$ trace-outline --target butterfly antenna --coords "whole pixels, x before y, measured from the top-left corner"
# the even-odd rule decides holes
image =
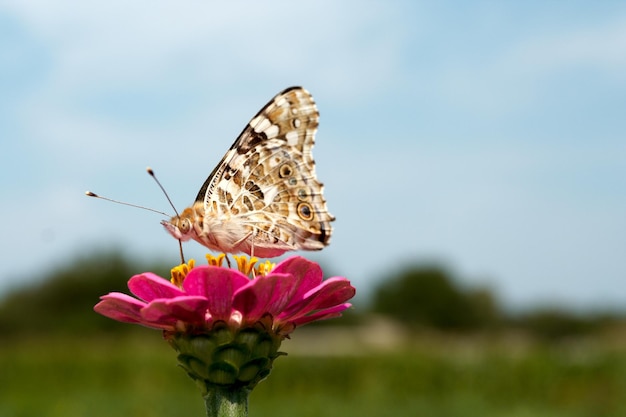
[[[147,167],[147,173],[153,178],[164,194],[168,201],[170,205],[173,209],[176,215],[176,216],[180,216],[169,196],[165,189],[160,182],[156,176],[153,170],[149,167]],[[182,242],[179,238],[178,240],[179,244],[179,248],[181,260],[181,263],[184,264],[185,260],[182,246]]]
[[[168,201],[170,205],[173,209],[176,215],[179,216],[179,214],[171,200],[168,194],[160,182],[157,178],[153,170],[149,167],[147,167],[147,171],[149,175],[153,178],[164,194]]]
[[[90,191],[86,191],[85,194],[90,197],[93,197],[108,201],[119,204],[125,205],[150,211],[169,217],[170,216],[166,213],[150,208],[130,203],[120,201],[105,197],[96,194]]]

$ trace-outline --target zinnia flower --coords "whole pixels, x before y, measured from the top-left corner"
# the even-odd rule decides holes
[[[347,301],[354,296],[355,290],[346,278],[336,277],[324,280],[320,266],[298,255],[282,261],[264,275],[248,276],[255,261],[248,262],[244,257],[237,257],[239,270],[221,267],[221,258],[210,258],[211,265],[194,267],[193,261],[172,271],[172,282],[149,272],[133,276],[128,283],[129,289],[137,298],[121,293],[111,293],[102,297],[94,308],[96,312],[113,319],[163,330],[165,337],[178,353],[179,363],[201,387],[206,396],[214,387],[251,389],[270,372],[273,360],[281,354],[278,350],[282,341],[298,326],[314,321],[340,316],[350,305]],[[270,269],[265,263],[261,273]]]

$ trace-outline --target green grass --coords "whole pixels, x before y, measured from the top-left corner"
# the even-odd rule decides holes
[[[492,349],[487,345],[470,355],[444,347],[420,347],[404,352],[343,357],[300,357],[293,355],[277,359],[272,374],[255,389],[250,398],[250,416],[346,417],[415,416],[442,417],[589,417],[626,415],[626,355],[609,349],[582,351],[543,347],[533,347],[515,355],[501,349]],[[0,345],[0,416],[100,417],[109,416],[158,417],[163,416],[204,416],[203,402],[195,385],[177,366],[174,353],[155,331],[139,335],[60,339],[54,338],[2,341]]]

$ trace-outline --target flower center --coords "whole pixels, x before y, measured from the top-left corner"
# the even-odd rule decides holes
[[[181,288],[184,280],[188,273],[193,269],[195,265],[195,259],[190,259],[188,263],[184,263],[177,266],[171,269],[171,283]]]
[[[232,255],[237,264],[237,269],[242,273],[251,278],[258,276],[263,276],[269,274],[276,265],[268,260],[260,263],[257,257],[249,257],[245,255]],[[171,282],[175,285],[181,288],[184,281],[187,275],[195,266],[195,259],[190,259],[188,263],[184,263],[174,267],[171,270]],[[230,268],[230,263],[224,252],[216,256],[209,254],[205,255],[208,265],[220,267],[224,267],[224,259]]]

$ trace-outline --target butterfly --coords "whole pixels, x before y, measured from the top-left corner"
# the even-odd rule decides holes
[[[301,87],[290,87],[279,93],[260,110],[247,125],[201,187],[194,203],[179,215],[161,223],[174,238],[184,241],[192,239],[212,250],[227,253],[245,253],[252,256],[267,258],[278,256],[288,251],[303,250],[320,250],[329,244],[332,233],[331,222],[336,219],[328,212],[323,193],[323,184],[318,181],[315,172],[315,163],[311,153],[319,120],[319,114],[311,93]]]

